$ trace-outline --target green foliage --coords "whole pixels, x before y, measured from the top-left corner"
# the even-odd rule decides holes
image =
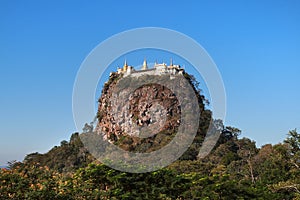
[[[93,156],[85,149],[81,141],[78,133],[74,133],[71,137],[69,142],[65,140],[61,142],[60,146],[52,148],[48,153],[44,154],[34,153],[30,154],[25,157],[24,161],[27,165],[31,165],[35,163],[38,163],[43,166],[47,166],[52,169],[56,170],[59,172],[70,172],[75,170],[81,167],[85,167],[94,160]]]
[[[97,164],[89,160],[79,160],[78,153],[83,152],[82,143],[77,133],[73,134],[69,142],[62,142],[61,146],[53,148],[46,154],[33,153],[28,155],[22,163],[14,161],[9,163],[9,169],[0,169],[0,199],[273,199],[300,199],[300,171],[295,157],[299,152],[295,140],[299,136],[292,131],[283,144],[271,145],[264,145],[259,149],[255,147],[255,142],[245,138],[239,139],[233,135],[229,137],[216,147],[210,155],[205,158],[196,160],[178,160],[166,168],[150,173],[127,173],[118,171],[101,164]],[[76,160],[79,162],[71,168],[61,167]],[[231,127],[231,132],[235,132]]]
[[[293,130],[289,131],[288,136],[284,141],[288,146],[288,154],[291,158],[293,166],[297,169],[299,170],[300,166],[300,133],[299,135],[296,129]]]
[[[232,198],[237,199],[248,199],[259,198],[266,199],[270,195],[269,191],[263,188],[250,185],[246,182],[242,183],[234,179],[228,174],[222,174],[204,175],[198,172],[184,173],[179,173],[170,169],[163,169],[150,173],[134,174],[117,171],[105,166],[101,164],[91,164],[85,168],[82,168],[73,174],[68,176],[53,171],[46,167],[40,167],[37,165],[30,167],[23,165],[11,170],[2,170],[0,173],[0,189],[1,199],[228,199]]]
[[[291,153],[295,154],[300,151],[300,133],[299,135],[296,129],[293,130],[289,131],[288,136],[284,141],[285,143],[289,144],[289,145],[291,149]]]

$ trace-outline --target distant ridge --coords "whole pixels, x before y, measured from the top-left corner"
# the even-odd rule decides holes
[[[8,168],[8,166],[0,166],[0,169],[4,168]]]

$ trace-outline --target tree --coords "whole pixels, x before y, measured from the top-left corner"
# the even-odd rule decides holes
[[[290,145],[291,149],[291,153],[295,154],[299,152],[300,150],[300,134],[298,134],[296,129],[289,131],[288,136],[284,141],[286,143]]]
[[[300,161],[300,133],[299,135],[296,129],[293,130],[289,131],[288,136],[284,141],[288,146],[292,164],[298,169],[299,169]]]

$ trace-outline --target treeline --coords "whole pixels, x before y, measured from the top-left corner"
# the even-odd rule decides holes
[[[56,160],[57,164],[50,167],[46,165],[50,159],[39,155],[38,157],[43,163],[33,162],[34,154],[26,158],[24,162],[10,163],[10,169],[1,169],[0,174],[0,199],[273,199],[300,199],[300,135],[293,129],[282,143],[274,145],[268,144],[257,149],[254,142],[246,138],[238,139],[236,134],[223,133],[217,146],[210,155],[200,160],[180,160],[163,169],[154,172],[137,174],[121,172],[95,162],[76,165],[76,159],[82,159],[82,154],[78,154],[79,158],[74,157],[70,158],[72,152],[80,152],[81,144],[76,133],[69,142],[63,141],[60,147],[55,147],[56,151],[68,150],[65,156],[69,158],[61,160]],[[58,167],[63,163],[73,163],[73,169],[66,171]]]

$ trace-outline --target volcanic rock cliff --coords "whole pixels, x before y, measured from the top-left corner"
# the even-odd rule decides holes
[[[103,138],[127,151],[138,152],[150,152],[159,149],[170,142],[176,133],[180,124],[182,108],[177,97],[173,92],[174,88],[168,88],[164,84],[175,86],[177,90],[183,91],[187,90],[183,83],[187,81],[194,91],[196,95],[200,111],[199,128],[193,143],[189,149],[182,157],[182,159],[196,159],[198,148],[202,142],[211,119],[211,112],[205,109],[205,99],[198,88],[198,83],[193,76],[186,73],[170,77],[169,75],[145,75],[137,77],[125,77],[121,74],[115,73],[111,73],[109,80],[104,85],[101,96],[99,99],[98,111],[97,116],[98,120],[97,131],[102,134]],[[187,95],[185,101],[189,100]]]
[[[173,92],[172,88],[166,87],[164,83],[173,84],[184,93],[185,89],[182,85],[183,79],[187,80],[197,97],[200,114],[199,121],[199,127],[195,138],[192,144],[186,152],[181,156],[180,160],[192,160],[196,159],[201,145],[205,136],[211,120],[211,111],[205,108],[205,99],[198,87],[198,83],[193,76],[186,73],[176,76],[172,79],[167,75],[153,76],[144,75],[134,79],[129,76],[125,77],[121,74],[116,73],[112,73],[108,80],[103,87],[102,93],[99,99],[98,112],[97,114],[98,122],[96,130],[101,133],[103,138],[125,150],[133,152],[151,152],[159,149],[168,144],[174,137],[181,123],[180,118],[184,109],[179,103],[178,98]],[[74,133],[71,137],[70,142],[62,141],[60,146],[56,146],[48,152],[44,154],[36,153],[28,154],[24,160],[24,164],[29,165],[33,165],[37,163],[42,166],[47,166],[62,172],[69,172],[88,165],[88,163],[95,162],[95,157],[88,151],[83,143],[79,133]],[[89,128],[87,132],[91,132],[93,128]]]

